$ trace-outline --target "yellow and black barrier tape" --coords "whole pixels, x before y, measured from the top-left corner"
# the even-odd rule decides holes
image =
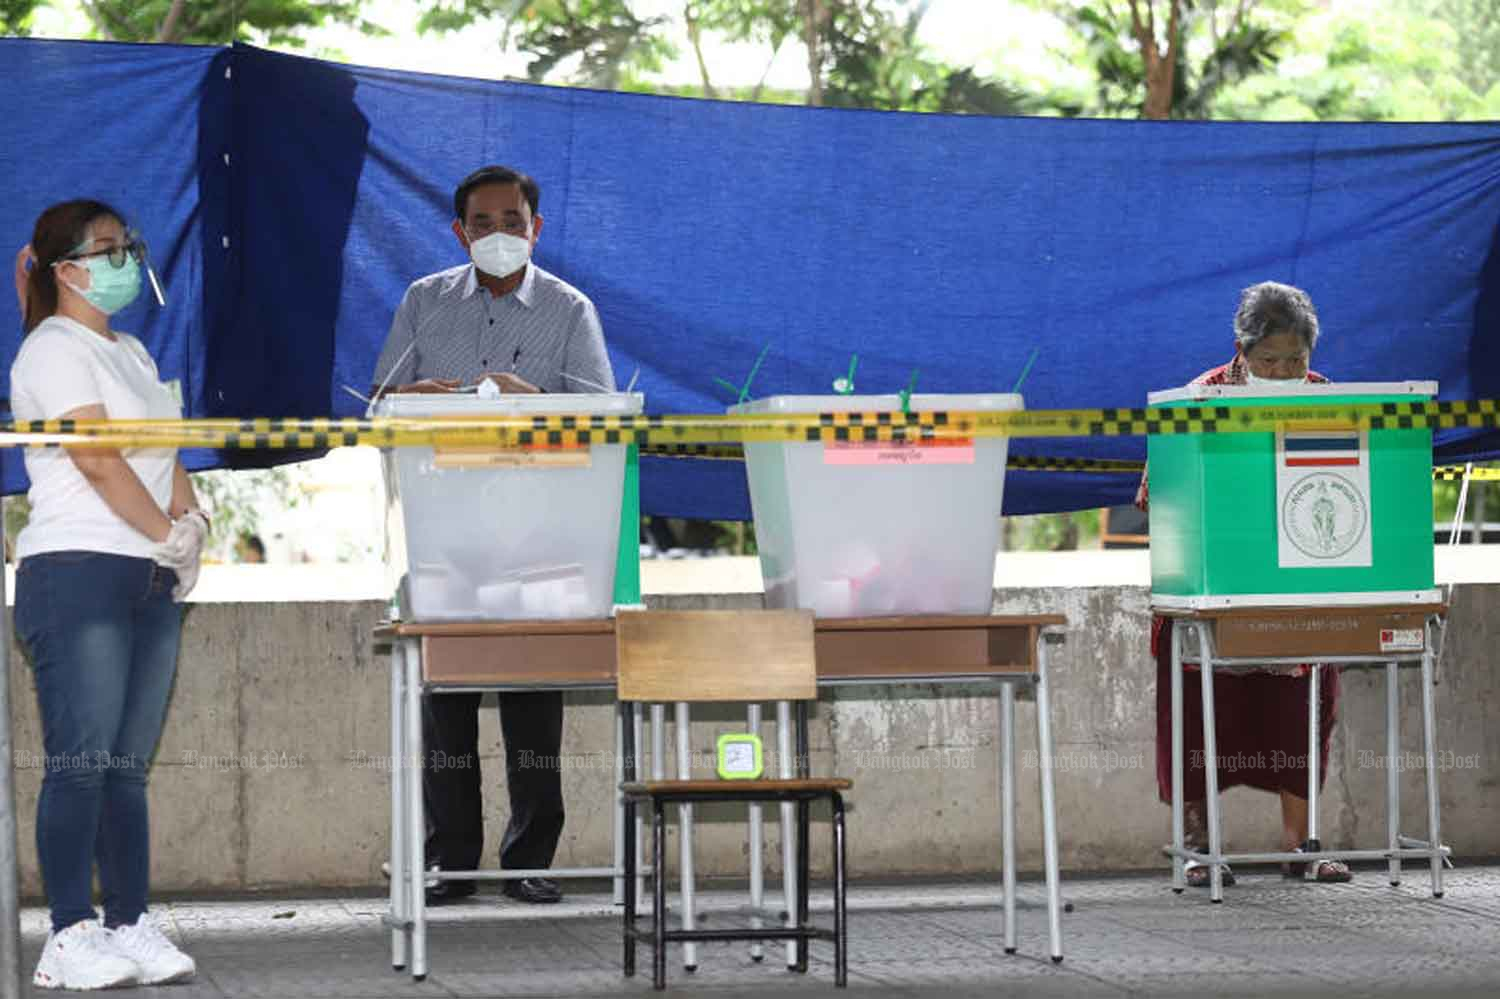
[[[196,447],[246,450],[323,448],[354,445],[525,448],[562,448],[621,443],[645,446],[722,445],[749,442],[825,442],[906,443],[990,437],[1099,437],[1345,429],[1398,430],[1500,427],[1500,399],[1333,405],[1299,405],[1256,407],[1193,406],[1120,409],[791,414],[571,415],[436,417],[198,419],[188,420],[65,420],[0,422],[0,446]]]
[[[1462,480],[1465,476],[1465,466],[1438,466],[1433,469],[1433,479],[1443,481],[1453,481]],[[1469,470],[1469,481],[1500,481],[1500,468],[1488,467],[1477,467]]]

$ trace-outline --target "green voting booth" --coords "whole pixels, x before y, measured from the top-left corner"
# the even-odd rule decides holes
[[[1152,605],[1186,610],[1222,607],[1426,603],[1435,602],[1430,429],[1359,430],[1352,424],[1312,430],[1151,435],[1149,445]],[[1166,407],[1257,407],[1426,401],[1437,393],[1434,382],[1255,385],[1192,385],[1149,395],[1150,405]]]

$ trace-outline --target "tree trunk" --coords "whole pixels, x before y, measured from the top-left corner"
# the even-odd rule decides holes
[[[696,58],[705,97],[713,100],[718,96],[711,80],[709,70],[703,54],[701,40],[701,30],[698,20],[694,17],[692,4],[685,4],[683,14],[692,47]]]
[[[810,78],[807,103],[810,106],[821,106],[823,101],[822,61],[822,45],[823,27],[828,15],[828,11],[823,0],[800,0],[804,23],[804,40],[807,51],[807,60]]]
[[[176,41],[175,33],[185,4],[185,0],[173,0],[171,7],[159,29],[156,40],[159,43],[171,43]]]
[[[1142,108],[1142,118],[1162,120],[1170,118],[1173,104],[1174,79],[1180,42],[1180,16],[1184,0],[1167,0],[1169,10],[1164,53],[1157,40],[1155,26],[1155,0],[1131,0],[1130,7],[1133,34],[1141,50],[1147,95]],[[1141,2],[1144,2],[1145,16],[1141,14]]]

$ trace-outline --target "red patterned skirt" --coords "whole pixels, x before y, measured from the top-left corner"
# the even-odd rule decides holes
[[[1250,673],[1215,670],[1214,687],[1219,789],[1243,785],[1273,792],[1287,791],[1299,797],[1307,796],[1308,733],[1307,726],[1310,677],[1304,669],[1297,675],[1260,672]],[[1157,730],[1156,749],[1159,799],[1169,804],[1172,794],[1171,619],[1157,616],[1153,621],[1151,646],[1157,663]],[[1200,801],[1206,798],[1202,722],[1202,698],[1199,672],[1194,668],[1183,671],[1184,763],[1185,801]],[[1326,779],[1331,736],[1337,717],[1339,670],[1325,667],[1320,675],[1319,768],[1320,786]]]

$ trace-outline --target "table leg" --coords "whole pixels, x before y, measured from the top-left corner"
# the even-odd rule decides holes
[[[645,897],[644,879],[646,867],[644,860],[644,841],[643,837],[644,819],[641,811],[638,807],[634,810],[635,856],[635,863],[637,872],[636,893],[637,900]],[[634,731],[634,771],[638,776],[642,771],[641,760],[645,752],[643,713],[639,703],[631,703],[631,719]]]
[[[1440,808],[1435,742],[1434,661],[1431,628],[1429,623],[1421,667],[1423,731],[1428,817],[1428,847],[1432,852],[1430,861],[1433,896],[1439,898],[1443,897],[1443,858],[1441,853]]]
[[[679,808],[681,927],[687,931],[695,928],[694,874],[692,849],[693,837],[693,806],[684,802]],[[691,734],[689,705],[685,702],[675,704],[675,728],[677,740],[677,772],[679,780],[688,780],[691,776]],[[683,942],[683,962],[685,970],[691,972],[697,969],[697,945],[692,942]]]
[[[1400,847],[1400,789],[1399,752],[1400,739],[1399,722],[1399,705],[1398,664],[1393,661],[1385,665],[1386,691],[1386,714],[1387,738],[1386,757],[1388,846],[1393,852],[1388,862],[1389,883],[1394,887],[1400,884],[1402,863],[1400,857],[1394,854]]]
[[[780,816],[785,924],[789,928],[795,925],[796,911],[796,855],[795,812],[793,803],[783,802],[780,806]],[[783,779],[791,779],[793,775],[792,727],[790,702],[780,700],[777,704],[778,776]],[[797,961],[795,942],[787,942],[786,947],[786,962],[788,969],[795,970]]]
[[[763,840],[763,807],[759,802],[749,804],[748,824],[749,884],[751,910],[750,925],[753,930],[763,928],[762,912],[764,901]],[[747,707],[747,731],[758,736],[760,732],[762,717],[762,705],[750,703]],[[764,945],[758,941],[750,943],[750,955],[753,961],[760,962],[764,957]]]
[[[1000,721],[1002,844],[1003,928],[1005,954],[1015,954],[1017,950],[1016,908],[1015,903],[1016,878],[1015,835],[1015,768],[1014,687],[1012,683],[1006,682],[1001,685]]]
[[[390,840],[388,852],[389,882],[389,914],[392,921],[391,938],[391,966],[399,972],[406,969],[409,940],[405,845],[405,781],[408,777],[408,758],[404,736],[405,707],[404,692],[406,641],[398,640],[390,652]]]
[[[612,882],[612,904],[623,905],[625,901],[624,881],[625,853],[625,811],[624,796],[620,788],[625,778],[624,756],[625,752],[625,734],[627,709],[621,707],[614,712],[614,808],[612,818],[613,867],[615,872]]]
[[[1185,848],[1184,759],[1183,653],[1183,626],[1169,620],[1171,665],[1171,696],[1172,804],[1171,808],[1172,844],[1175,852],[1172,859],[1172,890],[1180,895],[1185,888],[1185,861],[1180,852]]]
[[[1308,742],[1307,746],[1308,762],[1308,813],[1305,848],[1311,853],[1321,850],[1318,816],[1320,783],[1321,748],[1320,735],[1320,686],[1322,667],[1316,663],[1310,664],[1308,691]]]
[[[1218,860],[1222,852],[1221,831],[1218,796],[1216,726],[1213,690],[1213,665],[1214,651],[1207,623],[1197,623],[1200,652],[1200,669],[1205,760],[1205,791],[1210,861],[1210,897],[1212,902],[1221,903],[1223,898],[1222,865]]]
[[[1047,886],[1050,953],[1053,963],[1063,961],[1061,941],[1061,900],[1053,767],[1053,749],[1048,682],[1049,635],[1045,634],[1038,637],[1037,654],[1037,675],[1035,693],[1036,700],[1042,806],[1044,861]]]
[[[405,781],[407,826],[405,841],[407,864],[408,893],[411,913],[411,949],[409,967],[413,980],[422,981],[426,978],[427,968],[424,844],[425,840],[425,819],[422,796],[421,763],[424,754],[421,724],[421,702],[422,692],[420,639],[406,644],[406,682],[405,687],[406,741],[414,770]]]

